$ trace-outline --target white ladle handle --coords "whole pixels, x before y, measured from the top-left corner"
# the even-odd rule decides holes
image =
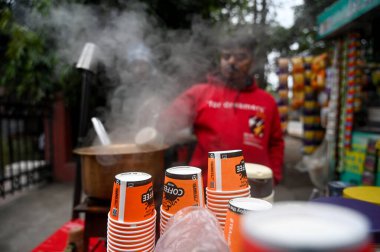
[[[99,137],[100,141],[102,145],[110,145],[111,143],[110,139],[102,123],[98,118],[94,117],[90,119],[92,122],[98,137]]]

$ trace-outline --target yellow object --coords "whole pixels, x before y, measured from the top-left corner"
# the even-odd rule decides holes
[[[293,81],[294,85],[301,86],[305,85],[304,84],[304,74],[302,73],[296,73],[294,74],[293,75]]]
[[[304,106],[306,109],[313,109],[318,107],[317,103],[314,101],[305,101]]]
[[[312,124],[316,124],[318,121],[318,117],[316,116],[304,116],[303,119],[304,124],[310,124],[308,125]]]
[[[372,186],[358,186],[356,187],[349,187],[344,189],[343,192],[343,197],[348,198],[364,201],[378,205],[380,205],[380,187]]]
[[[315,131],[309,130],[305,130],[304,133],[304,139],[311,140],[313,140],[315,135]]]
[[[294,57],[290,59],[292,60],[291,61],[293,66],[293,73],[299,73],[304,71],[304,65],[303,58],[301,57]]]
[[[315,151],[316,147],[314,146],[304,146],[303,148],[303,152],[306,154],[311,154]]]
[[[284,99],[287,99],[288,97],[288,90],[284,89],[286,90],[280,90],[279,92],[279,96]]]
[[[289,62],[290,61],[286,58],[279,58],[278,61],[278,65],[280,69],[288,70]]]
[[[288,76],[290,75],[286,74],[280,74],[279,77],[279,83],[283,85],[287,85],[288,81]]]
[[[279,106],[278,109],[280,114],[287,114],[288,112],[288,106]]]

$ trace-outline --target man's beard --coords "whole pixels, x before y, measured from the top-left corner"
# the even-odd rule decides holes
[[[226,85],[233,88],[241,90],[251,85],[252,83],[252,78],[249,76],[241,77],[237,77],[233,78],[231,75],[230,77],[225,79]]]

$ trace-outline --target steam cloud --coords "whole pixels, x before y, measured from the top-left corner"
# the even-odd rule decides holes
[[[108,105],[102,119],[110,133],[112,142],[130,142],[138,130],[145,126],[153,125],[160,110],[181,91],[202,79],[215,64],[215,47],[220,28],[211,27],[206,23],[195,18],[191,30],[165,30],[157,20],[147,15],[143,5],[138,4],[123,12],[104,10],[76,4],[71,4],[58,7],[52,10],[48,18],[34,17],[35,25],[54,27],[54,36],[58,44],[59,54],[63,61],[73,64],[77,61],[84,45],[88,42],[96,44],[100,54],[102,63],[106,66],[107,76],[110,80],[108,99]],[[133,67],[131,62],[139,57],[148,60],[149,64]],[[140,74],[145,69],[149,69],[149,75]]]

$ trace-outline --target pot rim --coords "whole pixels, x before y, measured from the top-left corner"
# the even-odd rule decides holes
[[[108,155],[118,155],[131,154],[148,153],[166,150],[169,146],[167,145],[163,145],[154,147],[146,146],[142,147],[135,145],[137,144],[130,143],[128,144],[113,144],[104,146],[102,145],[97,145],[85,147],[77,148],[73,150],[73,153],[84,156]]]

